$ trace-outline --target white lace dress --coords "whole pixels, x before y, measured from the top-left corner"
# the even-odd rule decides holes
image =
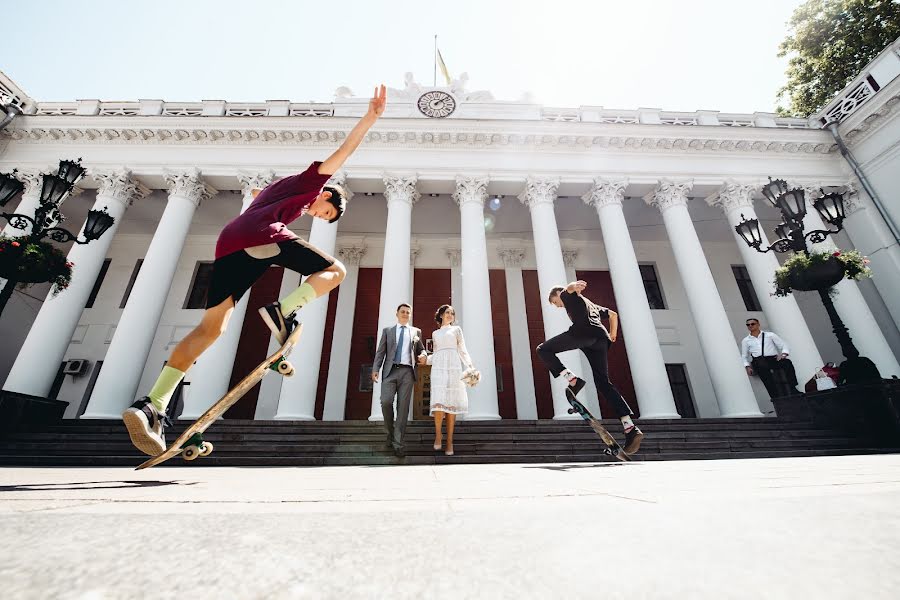
[[[437,411],[455,414],[464,414],[468,412],[468,401],[465,384],[460,378],[463,370],[472,366],[472,361],[466,349],[461,328],[451,324],[433,332],[432,337],[435,352],[427,357],[427,363],[432,365],[430,389],[430,415]]]

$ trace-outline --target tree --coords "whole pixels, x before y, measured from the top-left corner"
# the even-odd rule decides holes
[[[824,107],[833,96],[850,82],[880,52],[900,36],[900,0],[808,0],[795,10],[789,23],[789,34],[779,47],[779,57],[789,56],[786,85],[779,90],[779,98],[787,96],[790,102],[789,109],[779,108],[780,113],[806,117]]]

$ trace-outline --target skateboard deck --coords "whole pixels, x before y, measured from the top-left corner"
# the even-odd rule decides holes
[[[590,412],[571,392],[571,390],[566,390],[566,397],[571,406],[567,413],[571,414],[578,413],[591,427],[600,437],[606,447],[604,453],[614,457],[621,461],[626,462],[631,461],[631,458],[625,453],[623,449],[614,438]]]
[[[297,344],[302,330],[302,324],[295,323],[295,327],[283,345],[252,371],[204,413],[173,442],[163,453],[151,458],[138,466],[136,471],[158,465],[181,453],[184,459],[190,461],[200,457],[208,456],[213,451],[213,445],[202,440],[202,433],[261,380],[270,370],[289,377],[294,375],[294,367],[286,359]]]

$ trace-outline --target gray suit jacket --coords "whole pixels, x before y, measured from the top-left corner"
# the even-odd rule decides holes
[[[397,344],[397,325],[383,328],[372,368],[373,373],[381,368],[382,380],[388,375],[393,367]],[[404,341],[409,344],[414,376],[417,377],[417,356],[426,350],[421,337],[421,330],[407,324],[409,336]]]

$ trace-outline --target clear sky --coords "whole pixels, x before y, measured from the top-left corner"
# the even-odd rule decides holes
[[[165,99],[172,102],[217,99],[236,101],[292,100],[330,102],[337,86],[348,86],[360,96],[380,82],[402,89],[404,72],[411,71],[421,84],[432,83],[434,34],[452,76],[469,73],[469,90],[490,90],[498,100],[515,100],[527,91],[546,106],[569,107],[592,105],[610,108],[657,108],[688,111],[702,109],[735,112],[773,111],[777,90],[783,83],[786,60],[776,57],[789,17],[801,0],[516,0],[459,0],[436,2],[401,0],[139,0],[2,0],[4,48],[0,68],[38,101]]]

